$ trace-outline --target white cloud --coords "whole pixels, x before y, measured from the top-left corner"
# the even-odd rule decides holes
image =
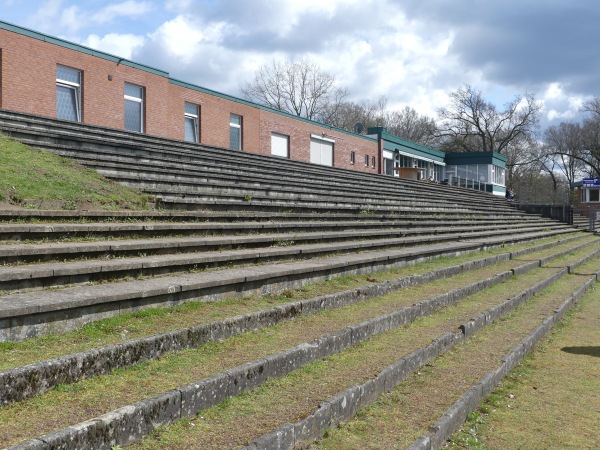
[[[575,95],[569,92],[561,83],[556,82],[548,84],[540,96],[540,99],[543,105],[542,111],[545,121],[549,122],[570,121],[576,121],[582,117],[581,108],[586,99],[580,95]]]
[[[121,34],[111,33],[102,37],[93,34],[87,37],[87,39],[81,44],[99,50],[127,59],[131,59],[133,51],[144,43],[144,37],[131,34]]]
[[[92,14],[90,19],[95,23],[102,24],[109,22],[121,17],[137,17],[151,12],[154,8],[153,3],[146,1],[139,1],[129,0],[124,2],[111,4],[104,7],[100,10]]]
[[[224,23],[215,23],[205,27],[196,26],[190,22],[183,16],[177,16],[177,17],[163,24],[153,33],[149,35],[149,38],[160,45],[170,56],[180,60],[184,64],[189,64],[194,58],[199,46],[206,45],[218,45],[222,38],[223,33]]]
[[[57,34],[70,36],[85,28],[111,23],[121,18],[135,18],[151,12],[155,8],[151,1],[142,1],[128,0],[124,2],[108,4],[96,12],[89,8],[88,3],[83,3],[84,7],[77,4],[68,5],[64,0],[45,0],[29,18],[28,23],[37,30]]]
[[[61,8],[63,4],[62,0],[47,0],[29,17],[28,24],[37,30],[44,31],[48,31],[56,21],[56,17],[60,15]]]
[[[548,33],[552,25],[567,24],[570,13],[582,23],[577,28],[594,36],[598,29],[592,19],[594,10],[600,11],[600,7],[587,6],[580,11],[553,3],[544,8],[528,5],[516,20],[507,9],[494,5],[476,8],[474,0],[467,0],[448,9],[447,0],[433,0],[426,2],[402,2],[395,0],[112,0],[104,6],[100,1],[46,0],[35,4],[30,26],[43,32],[60,33],[71,40],[165,70],[176,78],[239,96],[239,86],[252,78],[256,69],[274,58],[312,58],[323,68],[337,77],[339,86],[348,86],[353,101],[376,100],[383,94],[388,97],[388,107],[398,110],[408,105],[420,113],[435,116],[438,109],[447,104],[450,93],[467,84],[481,90],[484,97],[499,107],[526,92],[533,92],[543,103],[543,122],[580,117],[580,104],[596,93],[598,73],[581,40],[567,34]],[[536,37],[540,34],[553,41],[554,48]],[[566,18],[556,21],[555,11],[560,11]],[[79,35],[85,29],[94,32],[86,38]],[[0,4],[16,4],[14,0],[0,0]],[[151,29],[132,28],[153,23]],[[538,15],[543,24],[530,20]],[[568,42],[579,42],[575,48]]]

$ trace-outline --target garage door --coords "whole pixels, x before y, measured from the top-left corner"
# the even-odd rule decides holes
[[[324,165],[329,166],[333,166],[333,142],[328,141],[315,138],[311,138],[310,147],[310,162],[312,163]]]

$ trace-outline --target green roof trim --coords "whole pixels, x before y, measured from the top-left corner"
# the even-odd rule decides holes
[[[297,120],[324,128],[329,130],[346,134],[372,141],[376,139],[371,136],[359,134],[353,132],[299,116],[283,111],[264,105],[253,102],[227,94],[179,80],[173,78],[169,78],[169,83],[174,84],[189,89],[201,92],[241,104],[266,111]]]
[[[124,65],[160,76],[168,78],[170,73],[145,65],[136,63],[132,61],[104,52],[100,51],[56,37],[51,36],[0,20],[0,28],[12,32],[39,40],[62,47],[77,51],[89,55],[104,59],[115,63]]]
[[[375,135],[383,141],[383,146],[384,150],[393,151],[397,150],[412,154],[416,156],[429,159],[436,162],[445,163],[445,153],[441,151],[422,145],[389,133],[385,127],[370,127],[368,130],[368,134]]]
[[[0,28],[12,32],[36,39],[66,48],[113,62],[124,65],[160,76],[168,78],[169,83],[205,93],[248,106],[271,112],[318,126],[329,130],[346,134],[372,141],[375,140],[370,136],[357,134],[347,130],[327,125],[266,106],[255,103],[193,84],[174,79],[170,77],[168,72],[161,70],[104,52],[48,35],[0,20]]]
[[[492,164],[502,168],[506,168],[507,156],[494,152],[451,152],[446,154],[446,163],[449,165],[458,165],[481,164]]]

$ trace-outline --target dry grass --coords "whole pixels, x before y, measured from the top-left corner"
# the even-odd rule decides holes
[[[360,412],[356,419],[344,424],[338,429],[330,431],[328,437],[311,447],[317,449],[379,449],[406,448],[432,424],[474,383],[486,373],[499,365],[501,357],[568,296],[583,278],[571,275],[545,291],[510,315],[510,319],[502,320],[479,333],[475,337],[439,358],[419,373],[412,376],[394,391],[384,396],[376,403]],[[543,434],[562,434],[559,416],[554,424],[541,422],[536,433],[531,432],[530,412],[527,407],[522,408],[520,417],[512,416],[515,408],[514,399],[506,395],[504,412],[511,417],[500,430],[496,421],[489,424],[496,441],[486,441],[479,427],[476,436],[487,445],[464,448],[494,449],[589,448],[552,443],[552,438],[540,440]],[[513,439],[513,429],[527,437],[528,441]],[[568,392],[559,382],[554,384],[553,389]],[[597,420],[598,402],[591,401],[596,404],[591,415]],[[540,418],[544,419],[544,407],[541,403],[538,410]],[[600,435],[597,428],[588,430],[598,439]],[[596,261],[594,266],[600,269],[600,262]],[[576,398],[586,394],[580,391]],[[548,374],[551,379],[553,369]]]
[[[509,282],[452,307],[434,314],[406,328],[373,338],[364,344],[307,367],[238,398],[231,399],[223,405],[200,412],[197,417],[158,431],[132,448],[152,449],[201,448],[234,448],[286,421],[293,422],[313,411],[320,402],[354,383],[365,381],[390,362],[422,345],[443,332],[453,329],[452,325],[471,316],[482,309],[481,299],[497,302],[511,294],[516,286]],[[379,406],[385,414],[366,424],[360,422],[357,440],[324,440],[322,448],[349,449],[374,449],[403,448],[428,428],[472,383],[497,364],[506,352],[540,322],[540,317],[550,313],[577,282],[575,276],[571,276],[546,295],[537,297],[508,320],[498,322],[470,342],[420,372],[388,397],[384,398]],[[330,435],[337,436],[338,431],[334,430]],[[356,421],[347,426],[353,429]]]
[[[450,448],[487,449],[600,449],[600,344],[600,286],[596,285],[595,289],[587,293],[576,308],[569,313],[567,317],[507,378],[490,396],[459,432],[453,436]]]
[[[293,301],[301,300],[397,278],[403,276],[425,273],[434,270],[482,258],[502,251],[498,249],[493,251],[471,253],[452,258],[443,258],[382,272],[366,275],[344,277],[312,284],[303,288],[289,291],[277,296],[238,298],[213,303],[193,302],[174,308],[152,308],[88,324],[81,329],[68,333],[37,338],[15,343],[0,343],[2,354],[0,361],[0,371],[67,354],[74,353],[151,335],[178,329],[264,309]],[[547,256],[569,248],[573,243],[566,243],[527,255],[512,262],[502,263],[466,276],[465,280],[475,280],[470,276],[490,276],[518,265],[518,261],[526,261]],[[511,250],[526,247],[526,245],[511,248]],[[590,238],[586,238],[577,242],[582,243]]]

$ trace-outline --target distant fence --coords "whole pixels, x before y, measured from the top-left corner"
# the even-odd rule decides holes
[[[589,225],[588,226],[590,231],[596,231],[600,229],[600,206],[592,205],[587,205],[576,211],[576,213],[580,213],[581,215],[587,217]]]
[[[572,225],[573,225],[573,221],[574,209],[567,205],[541,205],[523,204],[519,203],[517,208],[530,214],[534,214],[538,215]]]

